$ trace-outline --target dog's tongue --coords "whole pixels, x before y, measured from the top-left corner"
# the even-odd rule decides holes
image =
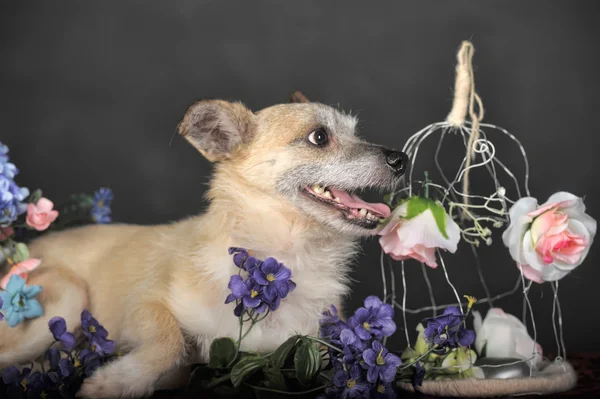
[[[379,203],[368,203],[361,199],[355,195],[350,195],[344,191],[337,190],[332,188],[328,188],[334,196],[340,199],[340,202],[350,208],[359,209],[363,208],[374,212],[384,217],[385,218],[389,217],[391,213],[390,209],[387,205]]]

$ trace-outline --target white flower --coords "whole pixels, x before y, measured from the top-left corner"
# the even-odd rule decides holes
[[[385,253],[389,254],[394,259],[398,260],[415,259],[433,268],[437,267],[435,252],[437,247],[455,253],[460,237],[460,228],[446,212],[441,204],[433,200],[417,197],[412,197],[393,210],[389,221],[380,232],[380,243]]]
[[[508,248],[512,257],[527,278],[539,283],[559,280],[582,263],[588,253],[597,229],[597,223],[593,218],[585,213],[585,206],[582,199],[572,194],[565,192],[559,192],[551,196],[546,203],[539,207],[536,199],[531,197],[521,198],[510,209],[510,225],[503,234],[503,241]]]
[[[474,328],[476,336],[475,343],[475,348],[481,357],[484,346],[485,348],[485,358],[516,358],[527,360],[529,365],[536,366],[542,359],[542,347],[532,339],[528,333],[526,328],[521,321],[514,316],[506,313],[501,308],[492,308],[488,312],[483,322],[480,313],[476,311],[473,312],[474,322]]]

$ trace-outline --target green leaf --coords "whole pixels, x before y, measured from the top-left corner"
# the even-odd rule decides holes
[[[446,230],[446,211],[442,205],[434,200],[420,197],[413,197],[408,201],[407,208],[407,213],[405,217],[407,219],[411,219],[419,215],[429,209],[433,216],[437,226],[443,237],[447,239],[449,238]]]
[[[226,368],[234,359],[236,355],[236,346],[234,342],[229,338],[217,338],[211,343],[210,350],[210,354],[208,366],[214,369],[222,368]]]
[[[449,238],[446,229],[446,212],[441,204],[434,201],[431,201],[428,206],[436,222],[437,226],[443,237],[447,239]]]
[[[240,360],[232,369],[230,376],[232,384],[236,387],[239,386],[255,372],[260,369],[267,364],[267,360],[259,356],[252,356]]]
[[[294,361],[297,377],[300,383],[307,385],[317,376],[320,370],[322,361],[321,354],[311,340],[302,340],[302,342],[295,354]]]
[[[200,365],[197,365],[193,370],[190,375],[186,389],[186,392],[192,394],[197,394],[203,392],[207,390],[207,386],[213,377],[214,371],[208,367],[204,364]]]
[[[299,336],[292,336],[277,348],[271,357],[270,357],[273,368],[278,369],[282,368],[291,352],[296,346],[300,341]]]
[[[268,386],[269,388],[283,391],[287,391],[287,386],[285,382],[285,379],[282,373],[277,369],[269,368],[265,370],[265,376],[268,382]]]
[[[36,204],[42,196],[42,191],[39,189],[38,189],[34,191],[29,195],[28,202],[31,203]]]
[[[23,243],[17,243],[15,246],[15,253],[13,257],[14,262],[17,263],[21,262],[25,260],[29,259],[29,251],[27,245]]]
[[[428,207],[430,200],[425,198],[417,197],[413,197],[408,200],[407,207],[407,213],[405,217],[407,219],[411,219],[419,215],[425,211]]]

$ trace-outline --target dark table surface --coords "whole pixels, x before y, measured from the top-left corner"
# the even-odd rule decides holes
[[[569,355],[568,360],[573,366],[577,372],[578,376],[578,382],[576,387],[570,391],[552,395],[544,396],[548,398],[589,398],[600,397],[600,353],[585,353],[583,354]],[[193,397],[181,392],[167,391],[162,391],[154,394],[153,398],[160,399],[172,398],[175,399],[190,399]],[[194,396],[193,399],[215,399],[215,396],[210,396],[202,397]],[[419,397],[427,399],[439,398],[440,397],[425,396],[419,395]],[[519,398],[532,398],[540,396],[519,396]],[[410,395],[406,394],[401,397],[417,397],[417,395]]]

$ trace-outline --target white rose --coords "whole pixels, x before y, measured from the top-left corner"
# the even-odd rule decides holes
[[[480,313],[476,311],[473,312],[474,322],[474,328],[476,336],[475,343],[475,347],[480,356],[485,346],[485,358],[516,358],[527,360],[529,365],[536,366],[542,359],[542,347],[531,338],[522,322],[514,316],[506,313],[501,308],[492,308],[488,312],[483,322]]]

